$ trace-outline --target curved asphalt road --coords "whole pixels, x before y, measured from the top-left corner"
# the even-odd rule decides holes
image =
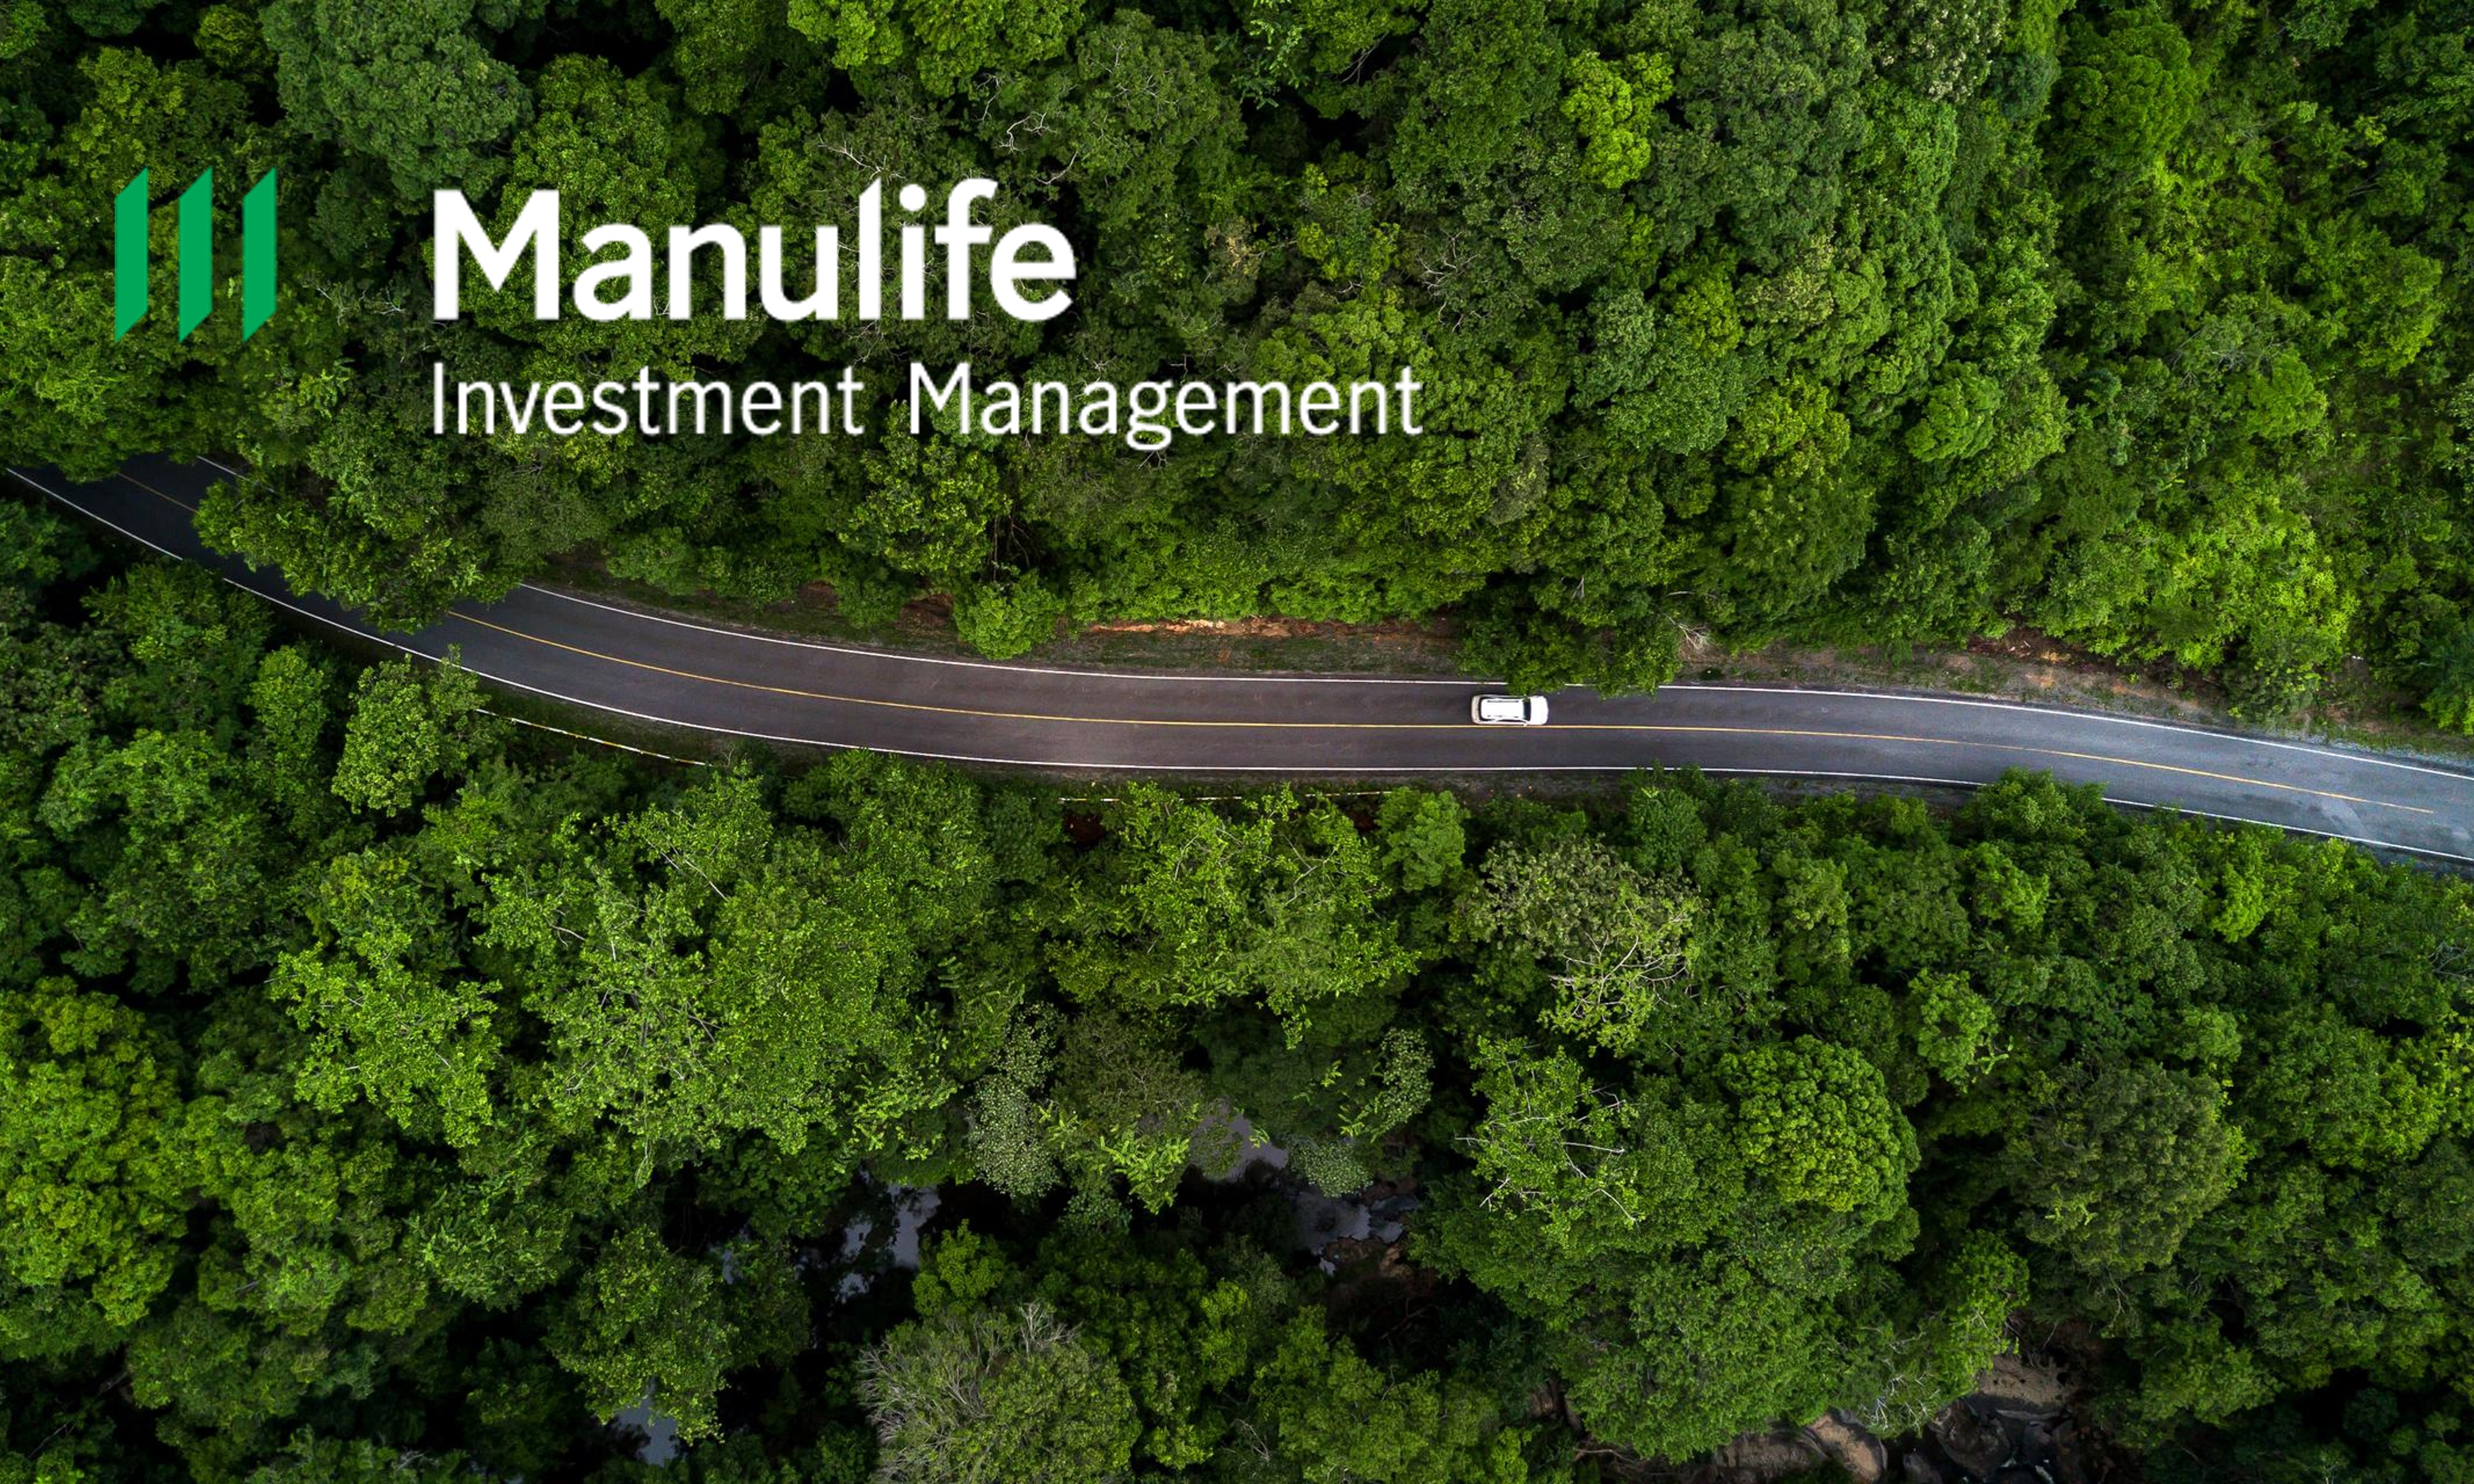
[[[1545,729],[1476,728],[1467,720],[1474,681],[1094,671],[933,658],[740,632],[527,586],[497,604],[465,606],[417,634],[380,634],[331,602],[294,595],[278,578],[205,549],[188,514],[221,467],[147,459],[100,483],[72,485],[46,471],[10,471],[58,501],[162,553],[206,566],[275,605],[431,659],[456,648],[466,668],[497,685],[647,722],[780,742],[866,748],[952,760],[1102,771],[1285,773],[1335,778],[1398,774],[1546,773],[1692,765],[1708,771],[1977,786],[2017,766],[2100,784],[2113,802],[2262,823],[2436,857],[2474,863],[2474,774],[2356,752],[2117,716],[1950,697],[1728,685],[1671,684],[1650,699],[1559,693]]]

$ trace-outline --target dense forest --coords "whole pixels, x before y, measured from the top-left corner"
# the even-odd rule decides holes
[[[855,754],[674,764],[562,739],[491,714],[460,672],[353,662],[273,627],[266,609],[192,569],[111,556],[36,504],[0,502],[0,1471],[4,1484],[523,1480],[727,1484],[1186,1479],[1301,1484],[1579,1484],[1841,1406],[1888,1434],[1914,1426],[2024,1340],[2071,1348],[2113,1433],[2158,1480],[2474,1479],[2474,888],[2328,843],[2109,810],[2089,791],[2017,773],[1947,815],[1904,799],[1781,801],[1745,784],[1644,775],[1615,796],[1465,800],[1434,790],[1192,800],[1146,783],[1100,800]],[[1384,1259],[1330,1276],[1295,1249],[1287,1196],[1379,1184],[1419,1195]],[[846,1233],[916,1188],[942,1192],[916,1275],[870,1272]],[[1220,1184],[1246,1127],[1289,1153],[1281,1183]],[[658,1472],[606,1419],[659,1415],[687,1450]]]
[[[8,0],[0,16],[0,455],[95,475],[138,450],[241,454],[264,478],[225,488],[203,516],[214,539],[383,616],[408,620],[585,551],[625,579],[753,600],[828,582],[850,621],[874,625],[921,593],[950,594],[961,636],[995,656],[1025,650],[1068,619],[1453,617],[1473,663],[1531,680],[1644,687],[1672,674],[1680,639],[1951,642],[2022,624],[2103,655],[2217,671],[2248,714],[2288,712],[2356,658],[2447,725],[2474,725],[2474,569],[2466,534],[2469,173],[2474,84],[2467,0],[1159,0],[1143,8],[1034,0]],[[515,286],[451,323],[429,316],[429,193],[462,188],[500,231],[533,188],[563,191],[567,224],[841,224],[871,180],[944,187],[969,175],[999,181],[999,223],[1051,222],[1077,246],[1076,306],[1057,321],[537,323]],[[429,365],[471,378],[802,377],[855,364],[883,404],[911,359],[1026,378],[1419,376],[1423,438],[1195,439],[1148,456],[1104,440],[910,432],[877,405],[865,438],[432,437]],[[249,183],[280,167],[283,307],[251,342],[225,312],[181,342],[166,314],[109,343],[111,200],[141,166],[152,172],[158,303],[169,302],[176,193],[208,166],[228,234]]]

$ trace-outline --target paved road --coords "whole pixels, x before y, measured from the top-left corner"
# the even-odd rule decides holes
[[[166,554],[201,564],[302,615],[434,659],[454,646],[467,667],[494,684],[646,722],[788,743],[867,748],[953,760],[1100,771],[1233,772],[1358,778],[1394,774],[1539,774],[1691,764],[1710,772],[1977,785],[2019,766],[2100,784],[2114,802],[2265,823],[2426,855],[2474,862],[2474,774],[2351,751],[2095,713],[1939,696],[1753,686],[1675,684],[1649,699],[1558,693],[1544,729],[1474,728],[1467,705],[1481,683],[1452,680],[1098,671],[940,658],[752,634],[528,586],[497,604],[465,606],[417,634],[378,634],[334,604],[292,594],[278,578],[204,549],[188,514],[218,468],[144,459],[105,482],[72,485],[45,471],[11,472],[66,506]]]

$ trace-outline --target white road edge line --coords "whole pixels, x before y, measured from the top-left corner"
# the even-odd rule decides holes
[[[1235,675],[1025,665],[931,656],[797,638],[717,625],[601,601],[531,583],[521,583],[519,588],[639,620],[734,638],[895,662],[992,670],[1006,673],[1134,681],[1281,685],[1302,683],[1448,686],[1467,690],[1504,685],[1502,679],[1439,679],[1370,676],[1280,674]],[[2365,763],[2438,777],[2465,778],[2469,773],[2386,758],[2373,754],[2280,740],[2234,730],[2122,716],[2107,712],[1968,698],[1833,688],[1668,682],[1659,691],[1723,692],[1813,696],[1904,704],[1963,706],[2072,718],[2209,738]]]
[[[1809,687],[1715,683],[1670,682],[1659,689],[1708,692],[1732,692],[1814,696],[1996,709],[2046,716],[2057,716],[2210,738],[2357,762],[2452,778],[2474,778],[2474,769],[2457,770],[2395,760],[2367,752],[2284,741],[2236,730],[2137,718],[2099,711],[1959,697]]]
[[[1265,674],[1261,676],[1133,671],[1075,667],[1018,665],[1000,661],[938,657],[772,634],[601,601],[525,581],[518,588],[626,617],[732,638],[896,662],[993,670],[1022,674],[1159,682],[1267,684],[1319,683],[1448,686],[1468,689],[1504,685],[1502,679]],[[1991,709],[2070,717],[2107,724],[2234,741],[2241,744],[2356,761],[2436,777],[2467,778],[2474,770],[2457,770],[2397,760],[2365,752],[2274,739],[2242,731],[2124,716],[2102,711],[1961,697],[1840,688],[1674,682],[1660,686],[1661,691],[1785,694]],[[237,478],[252,477],[208,456],[198,460]]]
[[[1507,773],[1627,773],[1644,770],[1643,764],[1554,766],[1477,765],[1443,768],[1380,766],[1340,770],[1252,765],[1161,764],[1026,760],[821,741],[670,719],[590,701],[472,669],[474,676],[497,684],[588,709],[657,726],[829,751],[875,751],[933,760],[1007,767],[1102,772],[1142,772],[1336,776],[1377,773],[1426,776]],[[2176,804],[2105,796],[2104,802],[2119,806],[2168,811],[2333,839],[2405,853],[2474,864],[2474,856],[2306,826],[2187,808]],[[217,573],[223,581],[272,605],[359,638],[436,664],[444,659],[371,631],[340,622]],[[1979,789],[1985,784],[1918,776],[1855,772],[1705,767],[1702,773],[1775,777],[1806,777],[1916,783]],[[182,560],[175,554],[59,494],[13,467],[9,472],[61,504],[171,560]]]
[[[941,657],[793,637],[704,623],[690,618],[608,603],[527,582],[519,585],[519,589],[600,610],[625,617],[733,638],[896,662],[1075,678],[1160,682],[1267,684],[1319,683],[1448,686],[1467,691],[1503,683],[1500,680],[1294,674],[1235,675],[1163,671],[1133,671],[1075,667],[1021,665],[1000,661]]]
[[[516,589],[589,607],[633,619],[728,637],[801,649],[908,663],[1002,671],[1011,673],[1140,681],[1206,682],[1225,683],[1335,683],[1449,686],[1466,690],[1505,683],[1501,680],[1481,679],[1297,674],[1234,675],[1154,672],[1055,666],[1018,665],[1003,661],[931,656],[867,646],[806,639],[700,621],[691,617],[604,601],[531,582],[521,582]],[[254,477],[203,455],[198,460],[236,478]]]

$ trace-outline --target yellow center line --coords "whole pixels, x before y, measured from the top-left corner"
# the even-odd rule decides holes
[[[1464,723],[1343,722],[1102,717],[992,709],[839,694],[709,675],[603,653],[534,634],[454,610],[448,616],[503,634],[591,658],[683,680],[805,700],[967,718],[1089,726],[1255,730],[1461,731]],[[1935,736],[1803,729],[1637,723],[1558,723],[1557,730],[1658,734],[1711,734],[1977,748],[2150,770],[2419,814],[2436,813],[2432,809],[2226,773],[2097,753]]]
[[[194,516],[196,513],[196,508],[129,474],[124,470],[116,470],[112,477],[118,478],[165,502]]]
[[[1250,730],[1461,731],[1460,723],[1330,722],[1116,718],[994,710],[827,693],[706,675],[590,650],[494,623],[459,610],[449,610],[449,617],[514,637],[591,658],[685,680],[807,700],[970,718],[1077,725]],[[1934,736],[1801,729],[1636,723],[1558,723],[1558,730],[1637,733],[1752,736],[1973,748],[2155,771],[2422,815],[2437,814],[2434,809],[2198,768],[2073,750]],[[194,508],[123,471],[116,476],[192,515]]]

